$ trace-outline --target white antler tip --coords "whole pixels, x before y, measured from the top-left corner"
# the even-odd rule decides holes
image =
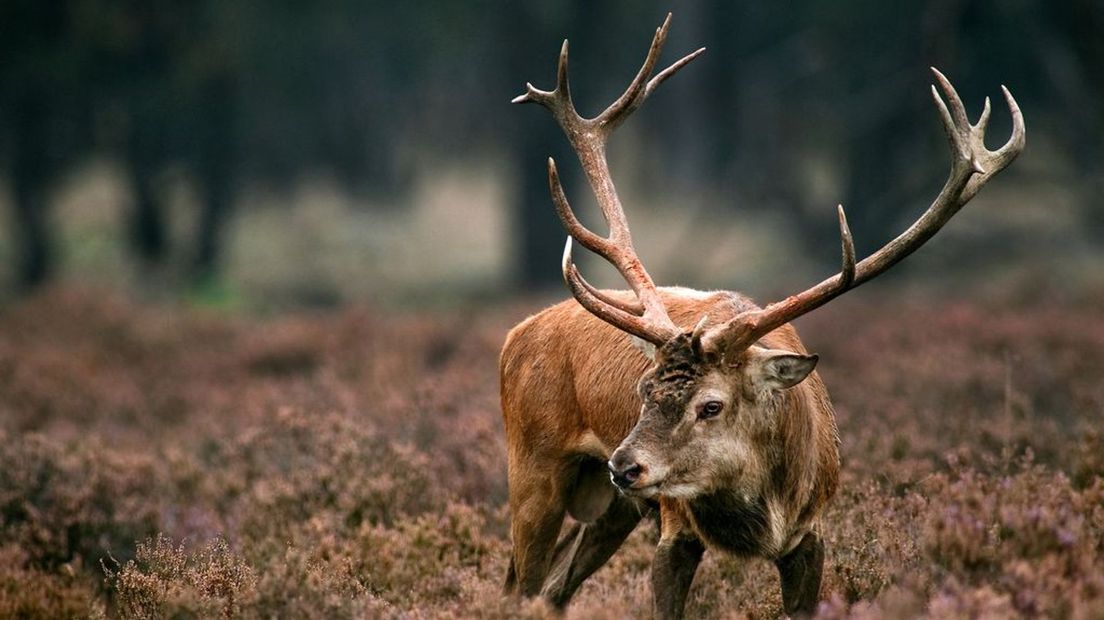
[[[698,335],[704,328],[708,322],[709,318],[709,314],[704,314],[699,320],[696,324],[693,332]]]

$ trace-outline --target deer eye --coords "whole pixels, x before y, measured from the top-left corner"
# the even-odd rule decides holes
[[[707,419],[715,417],[720,414],[724,407],[723,401],[712,400],[701,404],[698,409],[698,419]]]

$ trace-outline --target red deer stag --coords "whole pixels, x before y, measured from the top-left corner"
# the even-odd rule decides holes
[[[817,521],[838,485],[838,437],[828,393],[814,369],[818,356],[808,354],[789,322],[882,273],[926,242],[1025,146],[1025,129],[1021,112],[1008,90],[1002,88],[1014,124],[1011,139],[996,151],[986,149],[984,135],[991,108],[987,99],[978,123],[971,125],[958,94],[942,74],[932,69],[946,102],[933,85],[932,94],[953,153],[949,179],[926,212],[907,231],[858,263],[842,207],[838,211],[843,250],[842,271],[807,290],[762,308],[741,294],[657,287],[635,254],[626,219],[607,166],[605,147],[610,134],[663,82],[705,50],[697,50],[652,77],[668,31],[670,15],[656,33],[644,63],[626,91],[599,115],[589,120],[576,113],[569,91],[567,41],[560,52],[556,88],[549,92],[530,86],[514,103],[538,102],[550,111],[575,149],[610,230],[607,238],[590,231],[576,219],[562,189],[554,161],[547,162],[553,204],[569,233],[562,266],[564,278],[574,297],[526,319],[509,333],[500,358],[501,397],[508,448],[509,498],[513,547],[505,591],[544,598],[563,608],[583,581],[609,559],[650,508],[658,505],[661,536],[652,565],[655,617],[680,617],[697,566],[706,547],[773,560],[780,574],[784,613],[807,614],[815,611],[824,557]],[[600,291],[583,279],[571,258],[571,239],[613,263],[632,291]],[[566,512],[576,522],[557,543]]]

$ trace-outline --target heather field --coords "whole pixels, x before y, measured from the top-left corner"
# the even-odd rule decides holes
[[[484,618],[553,617],[542,605],[503,601],[499,594],[508,551],[504,447],[498,402],[496,357],[508,327],[541,306],[536,302],[415,312],[353,307],[328,312],[262,318],[140,304],[71,289],[55,289],[3,308],[0,318],[0,617]],[[1104,294],[1072,302],[1030,298],[981,301],[916,294],[900,297],[876,288],[838,301],[798,324],[836,403],[842,440],[844,483],[823,524],[828,556],[819,617],[1104,618]],[[704,618],[774,618],[781,612],[777,576],[771,564],[707,554],[691,592],[687,615]],[[646,521],[613,560],[582,588],[567,618],[638,618],[650,612],[648,572],[656,528]]]

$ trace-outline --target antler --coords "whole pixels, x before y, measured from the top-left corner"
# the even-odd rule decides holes
[[[671,18],[670,14],[657,30],[644,63],[624,93],[595,118],[587,119],[578,114],[571,99],[568,78],[568,41],[564,40],[559,57],[556,89],[544,92],[527,83],[526,93],[513,99],[512,103],[538,103],[549,109],[567,136],[580,161],[610,230],[608,237],[602,237],[586,228],[576,218],[562,188],[554,160],[548,159],[549,184],[555,208],[569,233],[563,260],[563,276],[574,296],[587,310],[616,327],[659,346],[681,332],[668,315],[651,278],[636,255],[623,209],[610,175],[605,152],[606,143],[613,130],[644,102],[659,85],[703,52],[702,48],[682,58],[653,77],[654,70],[667,36]],[[613,264],[631,287],[637,298],[635,303],[616,299],[596,289],[582,277],[571,256],[572,238]]]
[[[1006,167],[1023,150],[1025,143],[1025,127],[1022,113],[1008,89],[1001,87],[1012,117],[1012,134],[1008,141],[995,152],[985,148],[984,137],[990,114],[990,102],[987,97],[978,123],[971,126],[962,102],[954,88],[942,73],[932,67],[935,78],[947,99],[946,104],[933,84],[932,95],[941,117],[952,152],[952,166],[948,180],[930,207],[913,225],[883,247],[856,265],[853,244],[842,206],[838,210],[843,250],[843,266],[840,273],[804,291],[761,309],[744,312],[729,321],[710,330],[703,336],[705,345],[715,350],[742,350],[776,328],[819,307],[843,293],[879,275],[916,250],[939,231],[990,179]]]

